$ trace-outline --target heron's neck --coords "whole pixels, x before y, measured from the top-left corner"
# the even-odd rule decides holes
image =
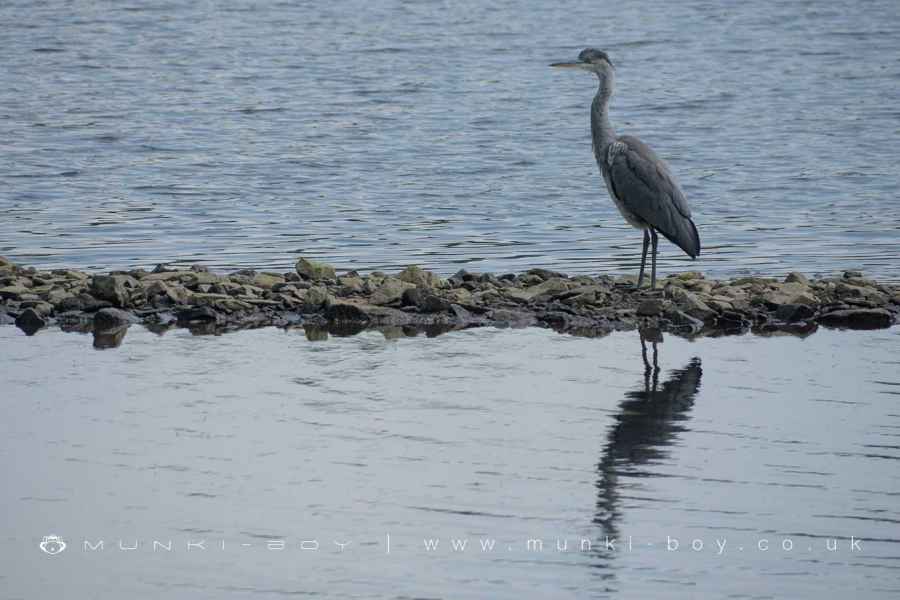
[[[602,168],[604,156],[609,145],[615,141],[616,136],[608,117],[608,105],[611,92],[607,89],[601,87],[594,98],[591,107],[591,121],[592,143],[596,159]]]

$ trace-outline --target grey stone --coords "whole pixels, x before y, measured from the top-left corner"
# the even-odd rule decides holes
[[[888,300],[888,296],[874,288],[866,286],[852,285],[848,283],[841,282],[836,285],[835,292],[838,297],[842,299],[854,298],[867,300],[877,306],[884,305]]]
[[[893,322],[893,318],[890,312],[884,309],[876,308],[874,309],[848,309],[831,312],[824,315],[820,316],[818,320],[821,324],[836,327],[844,327],[854,329],[876,329],[885,328],[891,326]]]
[[[29,290],[23,286],[19,285],[14,285],[10,286],[0,287],[0,298],[17,300],[21,298],[21,296],[29,293]]]
[[[674,325],[680,327],[689,329],[693,333],[699,332],[703,328],[704,324],[701,320],[695,318],[680,310],[675,309],[666,313],[666,318]]]
[[[305,291],[304,302],[306,307],[311,310],[317,310],[324,306],[328,306],[334,301],[334,297],[329,294],[327,288],[323,286],[314,286]]]
[[[433,294],[425,294],[419,307],[423,313],[438,313],[445,312],[450,309],[450,304],[448,301]]]
[[[791,272],[785,277],[784,282],[787,283],[799,283],[805,285],[809,285],[809,279],[803,274],[799,272]]]
[[[400,302],[405,291],[410,288],[415,287],[414,285],[391,277],[385,279],[383,283],[374,291],[370,299],[371,304],[383,306]]]
[[[561,278],[551,278],[526,288],[508,288],[504,289],[504,293],[509,297],[519,300],[523,300],[527,302],[533,301],[543,296],[552,296],[569,290],[570,284],[568,281]]]
[[[536,276],[537,277],[544,281],[555,278],[564,279],[568,277],[565,273],[562,273],[542,268],[535,268],[529,269],[526,273],[526,275]]]
[[[199,322],[216,323],[224,321],[224,317],[210,306],[205,305],[186,308],[179,311],[176,315],[178,322],[183,324]]]
[[[295,267],[298,274],[304,278],[316,281],[326,279],[335,279],[335,269],[330,265],[304,258],[300,258],[297,262]]]
[[[417,266],[413,265],[407,267],[399,273],[398,278],[402,281],[416,285],[417,287],[430,288],[438,288],[443,286],[444,284],[440,277],[429,271],[424,270]]]
[[[345,275],[338,278],[338,282],[347,292],[354,293],[362,293],[365,288],[364,282],[362,278],[358,276],[349,276]]]
[[[254,286],[271,291],[275,285],[284,283],[284,279],[281,275],[269,273],[258,273],[252,280]]]
[[[807,305],[799,304],[785,304],[779,306],[775,312],[775,318],[780,321],[789,322],[789,323],[807,320],[811,318],[815,315],[815,309]]]
[[[131,303],[132,295],[132,291],[139,285],[137,280],[130,276],[126,275],[96,275],[91,278],[90,289],[91,293],[97,298],[111,302],[114,305],[120,307],[127,307]]]
[[[336,302],[327,307],[325,313],[325,317],[331,322],[359,322],[368,323],[370,318],[363,308],[355,304],[340,302]]]
[[[695,294],[682,288],[674,286],[667,286],[666,292],[672,299],[680,309],[692,317],[705,321],[715,318],[716,312],[704,302]]]
[[[94,316],[94,327],[98,330],[109,330],[127,326],[139,320],[128,312],[115,308],[104,308],[97,311]]]
[[[797,282],[774,284],[774,288],[763,294],[762,298],[765,303],[775,307],[785,304],[802,304],[812,306],[816,306],[819,302],[818,298],[812,293],[812,289],[807,285]]]

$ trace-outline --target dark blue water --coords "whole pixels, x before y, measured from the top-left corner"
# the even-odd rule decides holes
[[[618,272],[635,269],[641,236],[622,222],[604,190],[590,151],[587,110],[595,85],[587,74],[554,72],[546,63],[574,57],[586,44],[608,49],[619,71],[611,115],[620,132],[640,135],[671,163],[693,206],[705,250],[694,267],[715,275],[800,270],[813,273],[858,267],[877,277],[898,280],[900,111],[900,2],[881,0],[854,7],[842,2],[500,2],[328,2],[76,2],[4,2],[0,10],[0,253],[28,264],[106,269],[175,260],[228,268],[248,266],[287,269],[298,253],[361,269],[417,263],[440,270],[514,270],[541,265],[576,273]],[[688,260],[666,243],[660,270],[685,269]]]

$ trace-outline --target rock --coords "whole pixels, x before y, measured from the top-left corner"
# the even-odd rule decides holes
[[[489,289],[472,294],[471,302],[475,304],[481,304],[492,305],[501,302],[502,296],[496,289]]]
[[[720,313],[734,311],[735,309],[734,303],[730,300],[725,299],[720,296],[715,296],[705,302],[710,308]]]
[[[55,287],[41,297],[54,306],[56,306],[63,302],[66,298],[74,297],[74,294],[60,287]]]
[[[690,291],[674,286],[667,286],[665,289],[666,294],[671,298],[680,309],[690,316],[705,322],[715,317],[716,311],[711,308],[696,295]]]
[[[794,283],[775,284],[775,287],[763,294],[762,299],[765,303],[773,307],[777,307],[784,304],[802,304],[812,306],[818,305],[819,301],[809,286],[801,283],[793,282]]]
[[[120,307],[126,307],[130,305],[132,300],[132,293],[139,284],[137,280],[130,276],[126,275],[96,275],[91,278],[90,289],[91,293],[99,299],[109,301],[114,305]]]
[[[145,284],[149,282],[177,280],[183,278],[189,278],[193,273],[189,271],[178,270],[168,271],[158,271],[154,270],[153,272],[146,275],[140,280]]]
[[[11,286],[0,287],[0,298],[18,300],[24,295],[28,294],[29,290],[23,286],[19,285],[13,285]]]
[[[222,278],[216,274],[205,271],[196,271],[185,275],[181,280],[184,286],[190,289],[198,289],[202,286],[209,286],[220,283],[222,282]]]
[[[102,308],[111,307],[112,303],[108,301],[95,298],[87,294],[79,294],[78,299],[83,302],[83,306],[82,310],[86,312],[94,312]]]
[[[304,297],[304,304],[308,311],[315,311],[334,302],[334,297],[330,294],[328,292],[327,288],[323,286],[314,286],[306,290]]]
[[[776,279],[750,276],[746,277],[737,278],[729,282],[729,286],[766,286],[770,284],[777,283]]]
[[[685,272],[674,275],[674,279],[675,278],[681,281],[700,280],[705,278],[703,274],[699,272],[695,271],[688,271],[690,272]]]
[[[704,322],[691,316],[680,310],[675,309],[667,312],[665,316],[672,324],[680,328],[686,328],[692,333],[698,332],[704,327]]]
[[[94,316],[94,324],[95,330],[111,330],[121,327],[125,327],[139,320],[128,312],[115,308],[104,308],[97,311]]]
[[[405,290],[402,298],[404,306],[414,306],[424,313],[429,314],[445,312],[450,309],[451,302],[448,301],[426,290],[417,287]]]
[[[34,335],[37,331],[46,326],[47,322],[39,313],[32,308],[28,308],[21,313],[15,320],[15,325],[19,327],[26,335],[30,336]]]
[[[383,306],[390,304],[399,303],[406,289],[414,287],[414,285],[392,277],[384,280],[381,286],[375,290],[370,299],[371,304]]]
[[[254,286],[267,290],[271,290],[275,285],[284,283],[284,279],[281,275],[269,273],[258,273],[252,280]]]
[[[399,273],[398,277],[401,281],[413,284],[418,287],[429,288],[438,288],[444,285],[440,277],[430,271],[422,270],[420,267],[412,265],[407,267]]]
[[[339,322],[368,323],[370,318],[364,310],[359,306],[355,304],[340,302],[334,302],[326,308],[325,315],[329,322]]]
[[[305,258],[300,258],[297,262],[295,267],[298,274],[306,279],[317,281],[325,279],[335,279],[335,268],[327,264],[309,260]]]
[[[884,309],[877,308],[873,309],[850,309],[840,310],[828,313],[819,317],[818,321],[824,325],[835,327],[844,327],[854,329],[877,329],[889,327],[893,324],[893,318],[890,312]]]
[[[460,323],[469,323],[473,318],[472,313],[463,307],[457,304],[451,304],[450,309],[451,312],[456,318]]]
[[[864,274],[860,271],[856,270],[848,270],[843,273],[843,278],[847,279],[854,278],[862,278]]]
[[[564,304],[575,307],[591,306],[598,303],[597,293],[594,291],[587,291],[579,294],[567,296],[561,300]]]
[[[535,276],[539,278],[543,281],[549,280],[554,278],[563,279],[569,278],[566,274],[546,269],[540,268],[532,268],[525,273],[528,275]]]
[[[518,288],[505,288],[504,293],[509,297],[518,300],[529,302],[533,301],[543,296],[552,296],[569,290],[570,284],[568,281],[560,278],[552,278],[524,289]]]
[[[150,285],[145,288],[145,293],[153,304],[190,304],[194,294],[176,282],[170,283],[162,280],[154,280]]]
[[[865,286],[852,285],[848,283],[841,282],[836,285],[835,290],[836,296],[841,299],[864,299],[876,306],[881,306],[887,303],[888,299],[887,295],[871,287]]]
[[[803,274],[799,272],[791,272],[784,278],[784,283],[797,283],[809,286],[809,279]]]
[[[788,322],[789,323],[807,320],[813,317],[816,311],[810,306],[802,304],[785,304],[779,306],[775,312],[775,318],[780,321]]]
[[[338,283],[344,288],[346,292],[353,293],[362,293],[365,287],[363,279],[358,276],[343,276],[338,278]]]
[[[448,283],[453,287],[459,287],[462,283],[475,280],[476,276],[470,273],[464,269],[460,269],[460,270],[448,279]]]
[[[472,302],[473,296],[471,292],[464,288],[456,288],[448,291],[445,295],[446,300],[451,303],[464,304],[468,304]]]
[[[49,303],[39,300],[28,300],[21,303],[21,308],[33,308],[40,316],[45,317],[52,315],[53,311],[53,306]]]
[[[663,303],[658,299],[650,298],[642,301],[637,310],[637,314],[640,316],[657,316],[663,312]]]
[[[176,313],[177,320],[180,324],[197,323],[218,323],[224,321],[224,317],[210,306],[205,305],[186,308]]]
[[[533,275],[523,274],[518,277],[517,280],[522,286],[526,287],[538,285],[544,281],[544,279],[537,275]]]

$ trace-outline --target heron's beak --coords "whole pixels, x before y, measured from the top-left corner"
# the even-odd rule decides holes
[[[558,63],[553,63],[548,66],[558,68],[585,68],[588,64],[584,62],[556,62]]]

